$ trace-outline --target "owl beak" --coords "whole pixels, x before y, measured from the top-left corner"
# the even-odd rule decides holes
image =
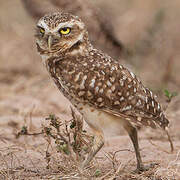
[[[48,46],[49,50],[51,50],[52,42],[52,37],[53,36],[49,35],[48,40]]]

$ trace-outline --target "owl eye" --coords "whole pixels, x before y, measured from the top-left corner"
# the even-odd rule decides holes
[[[60,34],[65,35],[69,34],[71,30],[71,29],[67,27],[63,27],[65,28],[62,28],[59,30]]]
[[[41,27],[39,27],[39,31],[43,36],[45,32],[45,29]]]
[[[45,32],[46,31],[42,28],[40,28],[40,31],[43,35]]]

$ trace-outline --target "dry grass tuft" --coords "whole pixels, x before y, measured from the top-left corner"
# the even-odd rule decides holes
[[[69,162],[71,162],[71,167],[78,168],[79,163],[80,163],[85,159],[85,155],[90,151],[92,144],[93,140],[93,136],[91,136],[84,131],[83,128],[83,122],[82,117],[78,116],[74,111],[71,107],[72,119],[68,121],[64,121],[58,117],[54,115],[49,115],[49,117],[45,119],[49,121],[49,125],[47,126],[43,126],[43,131],[45,135],[45,137],[48,143],[47,153],[45,153],[49,156],[45,158],[47,158],[48,166],[49,169],[50,165],[50,153],[48,153],[48,149],[51,145],[53,139],[57,153],[60,153],[68,163],[66,167],[63,167],[64,171],[66,168],[69,172]]]
[[[72,119],[68,120],[69,121],[63,120],[54,114],[50,114],[46,119],[46,125],[42,125],[42,131],[37,133],[32,133],[28,132],[28,127],[24,125],[17,134],[17,138],[24,135],[32,136],[36,136],[42,134],[43,134],[45,139],[47,143],[46,147],[45,156],[46,164],[47,162],[46,168],[54,172],[59,173],[63,173],[63,176],[67,174],[72,174],[72,179],[76,173],[76,175],[81,173],[79,169],[79,165],[85,158],[85,157],[90,150],[93,142],[93,136],[89,135],[83,128],[83,120],[81,116],[76,114],[72,107],[71,110]]]

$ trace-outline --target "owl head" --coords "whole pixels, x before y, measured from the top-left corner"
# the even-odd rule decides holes
[[[35,38],[36,36],[36,42],[37,48],[39,53],[43,55],[46,54],[46,55],[53,54],[58,54],[66,51],[71,49],[80,43],[82,43],[85,39],[85,34],[87,34],[84,23],[76,16],[74,16],[68,13],[58,12],[54,13],[51,13],[46,15],[39,20],[37,24]]]

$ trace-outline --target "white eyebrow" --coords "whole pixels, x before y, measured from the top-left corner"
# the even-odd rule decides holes
[[[67,22],[63,23],[60,23],[56,28],[52,30],[52,32],[56,32],[60,29],[64,27],[70,27],[71,28],[74,24],[74,22]]]
[[[70,27],[70,28],[75,24],[76,24],[81,28],[83,29],[84,28],[84,24],[78,21],[76,22],[73,20],[72,20],[69,22],[60,23],[52,32],[56,32],[57,31],[61,28],[66,27]]]
[[[49,31],[49,27],[47,25],[44,21],[39,21],[37,25],[38,26],[42,27],[48,31]]]

